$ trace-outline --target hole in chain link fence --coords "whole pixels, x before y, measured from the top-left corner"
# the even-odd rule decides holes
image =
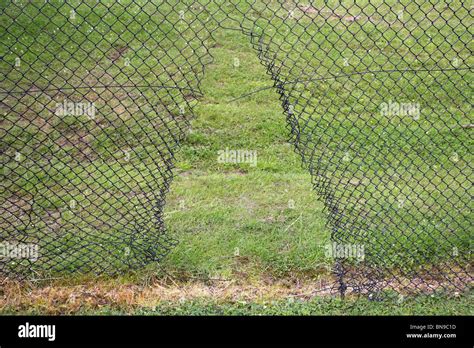
[[[440,289],[463,289],[472,282],[470,245],[472,160],[470,153],[470,97],[472,16],[469,7],[461,1],[441,2],[419,1],[314,1],[304,4],[294,1],[172,1],[136,0],[108,1],[17,0],[3,2],[0,8],[2,33],[0,44],[3,191],[1,197],[0,272],[10,276],[40,276],[73,273],[113,274],[159,262],[176,243],[167,234],[163,223],[163,207],[173,175],[174,155],[187,133],[201,89],[205,67],[213,61],[209,43],[217,29],[236,29],[246,34],[279,95],[290,132],[290,141],[311,174],[317,198],[325,202],[332,243],[330,249],[339,291],[376,294],[386,289],[402,292],[431,292]],[[241,69],[240,58],[234,58],[232,68]]]

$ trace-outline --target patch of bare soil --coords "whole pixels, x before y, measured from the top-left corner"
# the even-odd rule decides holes
[[[12,195],[4,200],[0,206],[0,215],[2,218],[0,221],[0,227],[6,231],[10,228],[12,224],[16,224],[20,226],[24,225],[28,222],[29,218],[28,217],[31,212],[32,208],[31,204],[32,202],[32,197],[24,197],[17,195]]]
[[[109,54],[109,58],[113,61],[115,61],[121,58],[129,49],[128,47],[122,46],[117,46],[119,47],[115,47]]]

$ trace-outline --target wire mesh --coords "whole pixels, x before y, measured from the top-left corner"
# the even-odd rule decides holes
[[[430,292],[440,289],[461,290],[472,283],[470,244],[472,239],[471,212],[470,112],[472,55],[472,9],[461,1],[366,0],[362,1],[297,1],[205,0],[201,1],[109,0],[0,1],[1,32],[0,45],[3,183],[0,238],[5,251],[19,250],[19,246],[38,246],[38,255],[32,258],[2,258],[0,272],[7,274],[116,273],[160,261],[174,244],[163,226],[163,206],[173,175],[174,156],[188,129],[206,66],[213,61],[210,44],[216,29],[238,30],[247,35],[274,84],[286,116],[291,142],[311,175],[318,197],[325,203],[331,234],[334,269],[342,295],[349,291],[376,295],[387,289],[406,292]]]

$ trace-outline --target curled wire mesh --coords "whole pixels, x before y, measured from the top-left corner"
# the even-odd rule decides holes
[[[163,220],[164,201],[173,175],[174,154],[186,134],[206,66],[212,62],[210,42],[216,29],[236,29],[247,35],[280,96],[292,143],[312,177],[317,196],[325,202],[335,255],[334,269],[341,293],[349,291],[374,294],[386,289],[401,291],[433,291],[437,289],[463,289],[472,282],[470,247],[471,238],[470,197],[472,170],[469,149],[472,48],[472,16],[470,6],[460,1],[373,0],[369,1],[313,1],[303,4],[297,1],[243,0],[161,1],[147,0],[97,1],[96,0],[1,1],[0,68],[1,72],[2,164],[4,168],[0,241],[39,244],[40,256],[34,260],[6,260],[0,264],[0,271],[8,274],[82,272],[113,273],[159,261],[175,243],[166,235]],[[350,251],[362,251],[357,259]]]

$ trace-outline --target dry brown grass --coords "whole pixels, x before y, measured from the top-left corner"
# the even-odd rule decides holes
[[[178,281],[169,280],[155,280],[148,284],[120,283],[116,280],[88,281],[75,285],[55,284],[40,286],[34,284],[14,281],[4,281],[1,288],[0,307],[0,313],[14,310],[19,313],[32,310],[45,314],[74,314],[84,310],[96,310],[105,307],[131,311],[139,307],[146,308],[152,308],[165,301],[176,302],[195,300],[207,300],[231,302],[236,301],[271,301],[285,298],[294,297],[309,299],[315,296],[326,296],[331,294],[331,281],[289,280],[270,281],[266,280],[249,283],[237,280],[211,281],[196,280]]]

